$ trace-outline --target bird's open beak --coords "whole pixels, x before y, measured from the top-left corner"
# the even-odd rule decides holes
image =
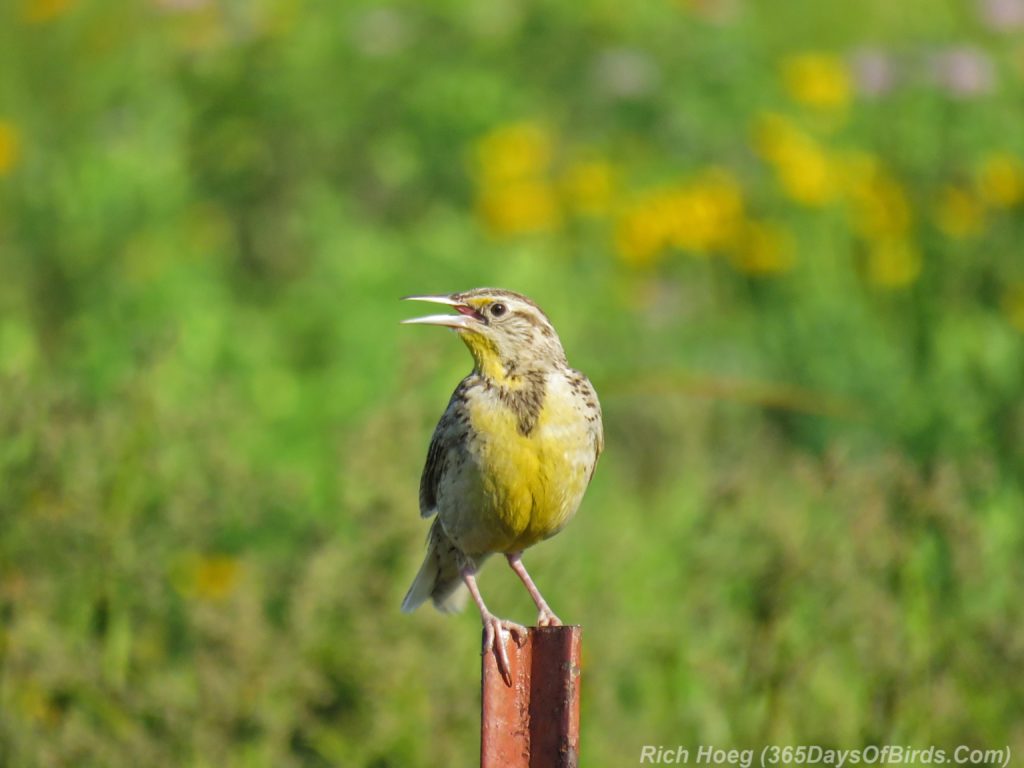
[[[404,324],[428,324],[449,327],[456,329],[472,329],[478,327],[483,322],[483,318],[477,310],[448,296],[439,295],[435,296],[411,296],[403,297],[403,300],[421,301],[447,305],[452,307],[460,314],[454,315],[447,314],[431,315],[400,321]]]

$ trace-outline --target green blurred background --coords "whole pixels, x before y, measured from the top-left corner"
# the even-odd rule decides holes
[[[0,766],[472,766],[478,750],[479,616],[397,612],[423,551],[416,489],[430,431],[471,359],[451,334],[397,324],[415,310],[398,296],[493,285],[526,292],[549,312],[575,365],[589,374],[603,399],[608,447],[577,520],[526,560],[557,613],[585,627],[582,755],[587,766],[637,765],[642,744],[736,747],[784,744],[1024,747],[1024,278],[1024,0],[863,0],[857,4],[784,0],[519,0],[400,2],[2,0],[0,25]],[[492,609],[523,622],[534,616],[528,597],[508,570],[491,564],[480,581]]]

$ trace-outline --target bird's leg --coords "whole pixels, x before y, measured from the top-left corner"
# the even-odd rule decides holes
[[[521,552],[505,554],[509,564],[527,588],[539,612],[537,622],[538,627],[561,626],[562,622],[552,611],[527,572],[521,560]]]
[[[502,635],[503,630],[509,632],[517,644],[521,646],[526,639],[528,633],[526,628],[516,623],[498,618],[487,609],[477,586],[475,578],[475,569],[471,567],[463,567],[460,571],[461,576],[480,612],[485,632],[482,655],[493,650],[500,674],[510,688],[512,684],[509,661]]]

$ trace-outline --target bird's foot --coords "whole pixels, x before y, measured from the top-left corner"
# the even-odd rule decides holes
[[[544,605],[540,609],[536,623],[538,627],[553,627],[562,626],[563,623],[558,616],[554,614],[548,606]]]
[[[485,631],[483,645],[482,654],[494,653],[498,669],[507,685],[512,687],[512,681],[509,661],[502,632],[510,633],[514,642],[520,647],[526,642],[528,631],[525,626],[506,620],[500,619],[492,614],[484,616],[483,622]]]

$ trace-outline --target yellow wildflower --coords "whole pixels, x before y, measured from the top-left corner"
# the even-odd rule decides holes
[[[840,110],[846,107],[851,99],[851,79],[843,60],[831,54],[817,53],[805,53],[788,57],[782,63],[782,76],[785,87],[790,96],[799,103],[821,110]]]
[[[547,231],[557,228],[561,220],[561,212],[558,199],[553,187],[545,181],[530,179],[483,189],[478,201],[478,213],[493,234],[504,236]]]
[[[199,597],[212,600],[221,600],[231,594],[237,584],[240,572],[240,565],[236,558],[221,555],[206,557],[201,560],[196,572],[196,590]]]
[[[919,277],[922,266],[921,254],[911,241],[905,238],[886,238],[871,242],[867,256],[866,275],[869,282],[883,288],[900,288],[911,284]]]
[[[869,282],[879,287],[891,289],[907,286],[916,281],[920,274],[922,266],[921,254],[910,238],[913,222],[913,213],[908,196],[902,184],[884,167],[879,159],[865,152],[850,152],[841,157],[842,175],[846,182],[845,187],[852,229],[867,242],[866,277]]]
[[[721,169],[709,169],[690,183],[668,191],[662,203],[666,208],[669,244],[693,253],[705,253],[724,248],[734,241],[738,234],[743,212],[742,190],[732,175]]]
[[[187,597],[218,602],[230,596],[238,584],[241,574],[241,564],[237,558],[226,555],[208,555],[204,556],[189,556],[175,579],[175,585],[180,592]]]
[[[936,205],[935,212],[936,226],[948,237],[955,239],[965,239],[979,234],[984,226],[984,211],[979,201],[962,188],[954,186],[948,186],[942,192]]]
[[[15,127],[11,122],[0,119],[0,177],[7,175],[17,162],[19,151],[19,140],[18,133]]]
[[[509,183],[544,174],[550,166],[553,150],[552,137],[546,129],[534,122],[522,122],[511,124],[494,130],[478,141],[476,148],[476,160],[481,183],[487,186]]]
[[[1001,208],[1012,207],[1024,198],[1024,165],[1018,157],[1006,152],[994,152],[984,158],[977,172],[977,187],[980,197],[992,207]]]
[[[569,205],[580,213],[588,215],[604,215],[608,210],[613,196],[613,173],[608,163],[594,160],[574,164],[568,168],[562,180],[563,193]]]
[[[476,167],[479,186],[477,211],[486,226],[493,234],[505,236],[553,230],[561,223],[562,213],[558,196],[548,177],[553,151],[552,136],[538,123],[522,122],[508,125],[495,130],[480,139],[475,147]]]
[[[630,205],[619,219],[616,230],[616,243],[622,259],[635,264],[652,263],[665,248],[671,246],[696,254],[707,254],[725,249],[734,243],[741,230],[743,207],[742,190],[733,176],[725,170],[712,168],[690,181],[652,190]]]
[[[44,23],[54,20],[65,13],[75,4],[75,0],[24,0],[22,8],[22,18],[28,23]]]
[[[839,190],[835,163],[826,150],[814,138],[797,128],[784,118],[776,115],[769,115],[760,117],[755,127],[755,148],[762,157],[773,165],[778,180],[784,192],[793,200],[806,206],[821,206],[834,200]]]
[[[1009,287],[1003,295],[1002,306],[1004,312],[1008,320],[1012,326],[1024,334],[1024,283],[1019,283]]]
[[[615,243],[617,252],[623,261],[634,266],[644,266],[654,263],[662,256],[667,242],[668,230],[666,218],[656,205],[645,203],[637,203],[629,208],[620,216],[615,229]]]
[[[910,231],[913,217],[909,200],[903,187],[881,164],[877,159],[865,153],[851,153],[843,159],[844,176],[850,204],[853,229],[862,237],[878,239],[901,238]]]
[[[795,266],[795,249],[792,234],[780,225],[770,222],[748,221],[744,226],[742,235],[732,256],[732,260],[737,269],[752,275],[772,275],[790,271]]]
[[[811,141],[801,145],[795,145],[786,160],[776,166],[778,179],[784,191],[795,201],[810,206],[820,206],[834,200],[836,192],[832,169],[827,155],[819,146]]]

